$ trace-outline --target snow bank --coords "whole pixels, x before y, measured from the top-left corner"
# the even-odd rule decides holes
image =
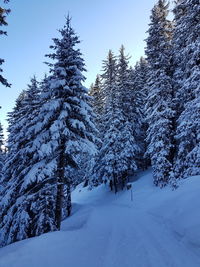
[[[170,191],[169,189],[166,189],[163,196],[160,196],[162,201],[158,204],[157,209],[152,209],[153,212],[164,221],[166,225],[172,229],[176,238],[180,241],[187,243],[195,247],[200,249],[200,197],[199,199],[200,191],[200,176],[189,177],[189,178],[182,181],[178,189],[174,191]]]

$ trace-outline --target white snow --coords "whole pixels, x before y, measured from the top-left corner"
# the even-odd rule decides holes
[[[132,183],[133,193],[133,201],[131,201],[131,191],[120,192],[116,195],[109,192],[109,188],[103,185],[91,191],[80,186],[73,192],[73,215],[62,223],[62,231],[45,234],[39,237],[21,241],[0,249],[0,267],[67,267],[175,267],[200,267],[200,202],[199,198],[200,186],[200,177],[191,177],[183,181],[178,189],[173,191],[169,188],[160,189],[152,186],[152,176],[150,170],[140,174],[138,180]]]

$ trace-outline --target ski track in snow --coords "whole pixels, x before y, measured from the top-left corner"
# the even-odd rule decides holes
[[[86,196],[81,199],[82,193],[75,196],[77,203],[74,209],[74,214],[63,222],[62,231],[46,234],[39,237],[22,241],[0,249],[0,267],[68,267],[170,267],[200,267],[200,247],[196,246],[184,241],[183,237],[177,235],[170,226],[170,222],[165,219],[159,214],[155,213],[149,205],[151,198],[155,196],[159,190],[150,185],[150,182],[145,183],[138,181],[133,184],[133,200],[131,203],[129,191],[121,192],[116,196],[102,188],[97,196],[94,192],[83,192]],[[147,171],[142,179],[152,179]]]

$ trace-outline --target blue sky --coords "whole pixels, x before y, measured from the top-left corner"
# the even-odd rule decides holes
[[[7,128],[6,117],[7,112],[11,111],[14,105],[15,100],[21,91],[25,89],[31,78],[35,74],[40,80],[49,69],[43,62],[47,59],[43,56],[49,52],[49,47],[52,43],[52,38],[59,36],[57,30],[63,27],[65,21],[65,17],[69,12],[72,17],[72,24],[80,38],[81,42],[80,47],[84,57],[88,72],[84,75],[87,77],[86,86],[89,86],[94,80],[96,75],[101,69],[102,61],[106,58],[108,50],[111,49],[117,54],[120,46],[124,44],[126,50],[132,57],[130,61],[132,65],[144,54],[145,39],[149,21],[150,12],[156,0],[59,0],[12,0],[8,6],[12,11],[7,20],[9,24],[7,28],[8,37],[0,37],[1,49],[0,56],[6,60],[3,66],[4,71],[4,75],[12,84],[12,88],[5,88],[0,83],[0,106],[3,106],[0,110],[0,121]]]

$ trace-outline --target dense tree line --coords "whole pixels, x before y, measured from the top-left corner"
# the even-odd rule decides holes
[[[173,21],[168,21],[169,5],[166,0],[158,0],[151,12],[149,28],[145,51],[146,58],[141,58],[134,67],[130,66],[129,61],[130,57],[126,54],[123,44],[117,56],[110,50],[102,65],[102,73],[97,76],[89,91],[83,86],[85,66],[80,50],[76,47],[80,42],[71,25],[71,18],[67,18],[64,28],[60,30],[61,37],[53,39],[52,53],[46,56],[51,60],[48,64],[50,72],[40,82],[33,76],[28,87],[18,97],[13,111],[9,113],[9,134],[7,143],[8,151],[6,155],[0,150],[0,175],[1,179],[0,224],[1,246],[23,239],[39,235],[43,233],[60,229],[62,219],[67,215],[71,215],[71,192],[76,185],[81,183],[94,186],[104,183],[115,193],[124,188],[129,180],[130,175],[135,175],[137,171],[144,169],[151,165],[153,170],[153,183],[160,188],[170,184],[176,188],[178,180],[193,175],[200,175],[200,47],[200,5],[199,0],[177,0],[173,11],[174,15]],[[2,131],[0,126],[0,147],[3,141]]]
[[[97,80],[91,90],[94,96],[93,105],[97,113],[97,117],[100,122],[97,126],[101,132],[101,137],[102,143],[96,159],[97,164],[93,167],[92,181],[98,184],[102,182],[106,183],[108,182],[111,188],[117,192],[119,187],[123,189],[128,179],[128,175],[135,172],[142,164],[143,159],[144,147],[143,143],[141,141],[143,121],[142,118],[141,103],[144,96],[139,90],[142,89],[135,86],[136,79],[133,74],[129,66],[129,57],[125,55],[125,50],[123,45],[119,52],[119,56],[115,57],[112,51],[109,51],[107,58],[103,63],[103,72],[101,76],[101,85],[98,81],[98,91],[97,88]]]
[[[103,99],[105,108],[107,99],[109,104],[118,103],[118,108],[111,107],[107,114],[104,125],[108,124],[112,128],[112,132],[105,129],[101,129],[102,135],[102,148],[100,149],[99,158],[105,153],[104,160],[100,165],[101,160],[98,159],[98,164],[94,168],[95,172],[99,170],[94,176],[103,181],[106,176],[113,182],[120,177],[124,177],[121,170],[117,169],[116,164],[123,161],[119,159],[119,151],[123,153],[126,142],[123,138],[123,148],[118,150],[118,142],[123,131],[127,125],[126,123],[130,115],[132,131],[124,130],[131,142],[130,136],[134,138],[130,146],[132,150],[134,146],[140,144],[137,149],[137,153],[131,150],[132,159],[131,163],[136,165],[134,170],[143,168],[148,165],[150,159],[153,170],[154,184],[161,187],[171,184],[176,187],[177,180],[192,175],[200,174],[199,162],[199,112],[200,66],[200,55],[199,51],[200,43],[199,29],[200,21],[200,5],[199,0],[195,1],[183,0],[176,1],[173,12],[174,16],[173,22],[168,20],[169,8],[169,3],[165,0],[159,0],[153,8],[151,13],[145,52],[146,56],[146,61],[142,58],[133,69],[130,68],[127,76],[119,72],[121,59],[116,67],[115,82],[113,82],[114,89],[110,89],[105,93],[105,74],[102,74],[101,84],[95,92],[93,107],[99,119],[100,116],[103,123],[104,117],[97,107],[99,107],[99,100]],[[128,108],[128,113],[125,115],[123,105]],[[126,161],[126,167],[130,172],[131,168]],[[108,94],[114,90],[111,98]],[[120,130],[117,131],[117,125],[121,126]],[[97,87],[93,85],[91,92]],[[125,120],[122,119],[122,113],[124,116]],[[128,161],[128,154],[125,156]],[[116,126],[113,125],[116,120]],[[109,69],[108,63],[106,68]],[[141,162],[139,165],[138,158]],[[129,98],[130,102],[126,102]],[[109,135],[105,135],[108,131]]]

